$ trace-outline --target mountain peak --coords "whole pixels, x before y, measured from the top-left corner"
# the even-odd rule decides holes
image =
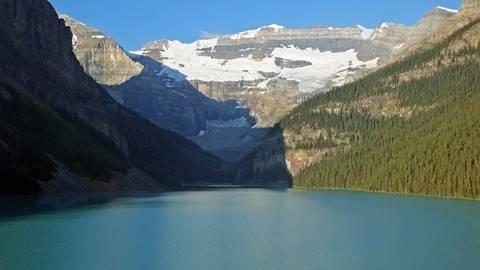
[[[460,11],[456,9],[447,8],[442,6],[437,6],[434,11],[436,10],[440,10],[452,13],[457,13]]]
[[[124,82],[141,73],[143,66],[130,59],[126,53],[116,41],[105,34],[101,31],[91,27],[65,14],[60,14],[59,18],[63,19],[73,34],[72,38],[73,50],[84,70],[99,83],[105,85],[116,85]]]
[[[284,26],[276,24],[271,24],[266,26],[265,26],[260,29],[273,29],[278,31],[278,30],[286,28]]]
[[[251,39],[257,37],[257,35],[261,32],[270,31],[268,30],[273,30],[275,33],[285,28],[286,27],[276,24],[272,24],[264,26],[263,26],[259,28],[251,30],[244,31],[230,36],[229,37],[234,40],[245,39]]]

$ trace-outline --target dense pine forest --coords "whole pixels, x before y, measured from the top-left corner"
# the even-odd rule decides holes
[[[399,61],[372,73],[356,82],[334,89],[327,93],[318,95],[297,108],[280,123],[285,133],[298,134],[307,127],[312,130],[325,130],[324,134],[316,141],[305,141],[288,146],[290,151],[302,150],[321,151],[330,150],[331,154],[318,160],[295,176],[295,187],[318,188],[339,188],[471,198],[480,198],[480,20],[474,20],[443,41],[428,48],[420,50]],[[337,141],[338,136],[348,138],[347,143]]]

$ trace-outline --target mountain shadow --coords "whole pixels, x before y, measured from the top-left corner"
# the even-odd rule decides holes
[[[0,0],[0,33],[2,37],[0,41],[0,159],[0,195],[46,192],[57,192],[80,191],[84,192],[107,191],[160,190],[216,177],[217,170],[222,169],[222,162],[204,151],[194,143],[173,132],[160,128],[132,111],[118,104],[104,89],[85,73],[72,51],[72,33],[58,16],[49,2],[44,0]]]
[[[170,68],[147,56],[137,55],[130,55],[134,61],[141,63],[144,67],[141,73],[118,85],[109,86],[103,85],[107,90],[118,102],[135,111],[159,126],[178,133],[198,144],[201,148],[219,158],[226,164],[214,179],[206,179],[199,184],[229,184],[245,186],[290,186],[292,180],[285,161],[285,144],[279,128],[257,128],[255,118],[251,116],[250,109],[241,105],[235,100],[218,101],[206,96],[195,88],[180,71]]]
[[[103,85],[107,90],[118,102],[131,109],[132,109],[161,127],[175,132],[186,137],[192,137],[197,136],[200,132],[207,130],[207,121],[214,120],[221,120],[226,121],[244,117],[248,124],[254,124],[255,120],[251,117],[248,109],[239,106],[238,103],[232,100],[221,102],[212,99],[202,94],[188,82],[185,75],[158,62],[146,56],[142,56],[130,55],[133,60],[143,65],[143,69],[141,73],[118,85]]]

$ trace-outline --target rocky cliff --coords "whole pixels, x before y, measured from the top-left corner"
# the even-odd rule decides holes
[[[0,64],[2,69],[1,83],[12,85],[19,85],[18,89],[27,94],[35,95],[54,108],[64,111],[69,115],[83,120],[116,143],[116,145],[126,152],[127,148],[126,143],[116,127],[112,123],[106,110],[101,110],[107,105],[116,106],[104,91],[100,91],[98,85],[87,77],[72,54],[71,47],[72,34],[64,24],[56,18],[56,13],[47,1],[37,1],[29,0],[15,1],[3,0],[0,30],[2,34],[2,60]]]
[[[341,188],[479,199],[480,193],[478,160],[479,106],[478,73],[480,69],[480,14],[477,9],[469,9],[464,6],[461,11],[450,17],[440,29],[409,47],[404,56],[356,81],[311,99],[299,106],[283,119],[279,131],[272,138],[281,137],[285,148],[275,148],[268,158],[261,150],[256,157],[274,162],[280,153],[284,153],[287,167],[294,177],[294,185],[303,188]]]
[[[480,16],[480,9],[478,5],[478,1],[474,0],[466,0],[460,8],[459,12],[455,13],[446,20],[441,26],[441,31],[434,31],[425,37],[407,47],[406,49],[398,53],[388,61],[384,64],[388,64],[399,60],[411,54],[420,49],[430,48],[435,44],[446,38],[462,27],[466,25]]]
[[[367,72],[430,33],[456,12],[438,6],[412,27],[387,22],[374,29],[368,29],[359,25],[345,28],[322,26],[300,29],[291,29],[277,25],[271,25],[231,35],[220,36],[187,44],[176,41],[161,40],[148,43],[142,50],[130,53],[131,60],[144,66],[142,72],[121,84],[106,87],[110,94],[118,101],[159,125],[188,137],[206,150],[230,162],[237,162],[249,157],[264,141],[270,129],[293,108],[315,94],[360,78]],[[76,37],[82,37],[83,43],[77,42],[74,49],[85,70],[95,78],[94,70],[108,69],[110,64],[106,62],[85,63],[79,52],[89,50],[89,44],[97,44],[100,36],[108,36],[70,18],[65,17]],[[256,157],[257,162],[263,158]]]
[[[208,120],[230,120],[242,117],[249,118],[248,110],[238,107],[237,102],[219,102],[207,97],[198,91],[186,80],[181,83],[174,84],[172,78],[160,75],[167,72],[177,77],[184,77],[182,73],[176,72],[146,56],[127,54],[116,41],[99,31],[66,15],[60,16],[71,29],[74,36],[73,50],[85,71],[99,83],[104,85],[105,89],[120,103],[133,110],[162,127],[186,136],[194,137],[207,130]]]
[[[464,2],[461,8],[461,11],[464,12],[472,12],[475,10],[476,10],[480,9],[480,1],[478,0],[464,0]]]
[[[180,185],[207,178],[213,179],[211,173],[221,165],[216,159],[205,153],[193,143],[173,133],[161,129],[115,102],[106,91],[85,73],[72,51],[72,34],[55,12],[52,6],[45,0],[0,0],[0,33],[2,37],[0,44],[0,171],[2,177],[0,184],[0,194],[29,193],[43,191],[136,190],[157,189],[167,185]]]
[[[59,15],[70,28],[73,34],[72,43],[75,55],[84,69],[84,71],[99,83],[105,85],[118,85],[141,73],[143,66],[131,60],[126,53],[117,42],[103,33],[80,22],[66,15]]]

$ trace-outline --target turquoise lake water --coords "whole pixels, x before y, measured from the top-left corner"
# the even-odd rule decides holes
[[[237,190],[233,189],[167,193],[147,196],[128,196],[64,210],[31,212],[21,215],[0,217],[0,270],[39,270],[97,270],[187,269],[204,270],[256,269],[369,270],[480,270],[480,202],[349,192],[319,192],[284,190]],[[50,198],[34,201],[35,208],[46,210],[57,200]],[[67,195],[68,199],[74,199],[75,195]],[[0,207],[10,202],[3,200]],[[9,203],[19,203],[17,199]]]

